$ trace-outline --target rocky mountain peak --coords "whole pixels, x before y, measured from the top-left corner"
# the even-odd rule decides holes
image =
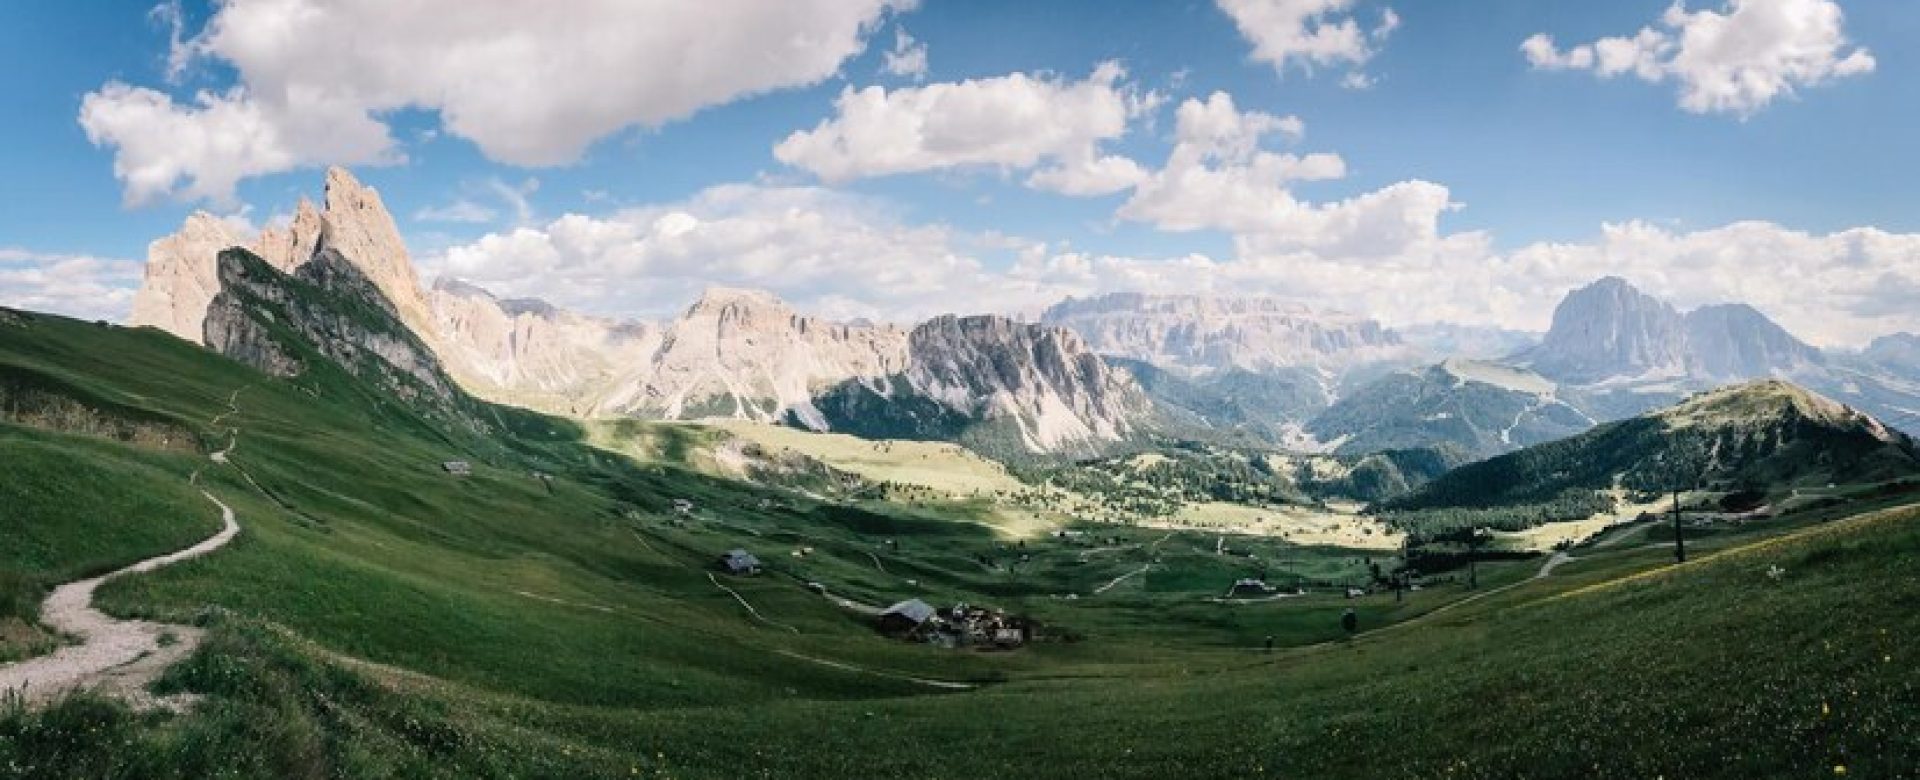
[[[1742,303],[1708,305],[1683,315],[1662,300],[1643,293],[1619,277],[1607,277],[1568,294],[1555,311],[1552,328],[1539,345],[1515,357],[1548,377],[1567,382],[1590,383],[1629,378],[1687,378],[1716,381],[1774,376],[1824,364],[1821,351],[1797,339],[1757,309]]]
[[[1662,373],[1684,374],[1687,363],[1686,324],[1680,313],[1663,301],[1643,293],[1621,278],[1608,276],[1568,294],[1555,309],[1550,330],[1538,346],[1526,352],[1521,360],[1540,373],[1562,381],[1589,382],[1617,376],[1638,376]]]
[[[155,327],[197,344],[203,341],[203,324],[208,306],[220,288],[216,262],[217,255],[228,248],[247,245],[247,241],[229,223],[203,211],[188,216],[178,233],[150,242],[142,287],[136,292],[129,322],[133,325]]]
[[[1015,425],[1022,444],[1031,452],[1049,452],[1084,445],[1118,441],[1128,436],[1153,405],[1131,374],[1108,366],[1075,332],[1062,327],[1019,322],[997,315],[964,316],[946,315],[924,322],[913,330],[909,339],[910,368],[907,381],[917,392],[963,414],[988,420],[1009,420]]]
[[[202,327],[209,303],[218,291],[217,255],[224,249],[241,246],[281,272],[291,274],[310,261],[323,248],[333,248],[371,280],[400,314],[402,321],[431,343],[434,337],[433,316],[395,222],[375,190],[362,184],[343,168],[328,169],[323,211],[303,197],[292,221],[284,227],[271,227],[255,237],[244,237],[223,221],[203,212],[191,215],[178,233],[151,243],[146,277],[137,296],[131,324],[155,326],[196,343],[203,343]]]
[[[1764,376],[1821,364],[1825,361],[1819,350],[1799,340],[1755,308],[1745,304],[1721,304],[1699,308],[1686,315],[1690,361],[1695,372],[1717,378],[1744,378]]]

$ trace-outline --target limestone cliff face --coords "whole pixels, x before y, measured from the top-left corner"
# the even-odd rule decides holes
[[[478,396],[552,412],[580,416],[591,413],[633,367],[646,365],[661,342],[661,327],[650,323],[636,323],[576,314],[533,300],[500,300],[483,290],[455,281],[442,279],[428,294],[444,361],[459,368],[461,383]]]
[[[150,242],[143,284],[135,294],[129,325],[158,328],[188,341],[202,343],[202,325],[209,303],[220,290],[215,258],[222,250],[247,244],[227,223],[204,212],[197,212],[189,217],[178,233]]]
[[[606,412],[675,418],[722,416],[772,421],[791,416],[816,429],[826,425],[812,403],[815,395],[846,380],[875,381],[906,367],[906,332],[896,327],[843,324],[800,315],[772,295],[759,291],[713,288],[662,330],[657,348],[646,362],[635,366],[597,407]]]
[[[1050,451],[1069,443],[1122,440],[1150,404],[1127,373],[1110,369],[1069,331],[992,317],[941,318],[909,332],[896,326],[842,323],[801,315],[767,292],[713,288],[678,317],[662,323],[628,322],[573,313],[536,301],[499,299],[480,289],[451,280],[423,289],[391,215],[377,193],[340,168],[328,171],[323,207],[303,200],[290,223],[248,239],[213,217],[196,214],[178,234],[154,243],[134,322],[164,329],[282,377],[306,377],[323,358],[410,401],[452,404],[462,390],[484,399],[573,416],[627,415],[675,419],[715,416],[790,422],[821,430],[834,424],[818,407],[823,396],[848,387],[862,388],[884,403],[898,391],[908,403],[937,406],[940,419],[1004,421],[1013,427],[1023,450]],[[312,350],[290,346],[280,339],[290,327]]]
[[[1110,367],[1073,332],[1064,328],[1016,322],[1006,317],[987,315],[966,317],[942,316],[917,326],[910,336],[908,382],[915,391],[967,416],[985,420],[1006,420],[1015,424],[1022,444],[1032,452],[1051,452],[1082,444],[1120,441],[1152,410],[1152,403],[1128,373]]]
[[[349,373],[385,389],[399,399],[431,409],[452,410],[462,397],[428,346],[400,321],[399,313],[371,279],[323,240],[313,255],[290,275],[273,268],[267,261],[245,250],[233,249],[220,253],[216,261],[222,290],[209,305],[204,328],[205,343],[214,350],[275,376],[295,379],[313,369],[301,353],[305,347]],[[298,335],[298,343],[290,343],[273,332],[276,326]]]
[[[290,225],[267,229],[256,237],[245,237],[217,218],[202,212],[190,216],[179,232],[151,243],[145,279],[136,296],[130,325],[158,327],[189,341],[204,343],[202,323],[212,298],[219,292],[218,254],[233,246],[246,249],[276,269],[291,274],[312,260],[324,241],[361,272],[385,296],[408,326],[432,342],[434,317],[396,225],[374,189],[364,185],[342,168],[331,168],[326,175],[324,212],[303,198]]]

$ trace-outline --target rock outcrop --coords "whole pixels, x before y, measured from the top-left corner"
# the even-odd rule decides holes
[[[1555,309],[1551,328],[1539,345],[1520,355],[1519,362],[1543,375],[1565,382],[1590,383],[1616,377],[1685,376],[1690,360],[1685,317],[1665,302],[1639,291],[1622,278],[1609,276],[1568,294]]]
[[[406,325],[378,285],[323,238],[311,258],[287,275],[247,249],[229,249],[218,254],[218,272],[222,289],[209,305],[204,328],[207,347],[283,379],[303,377],[312,369],[310,354],[421,409],[455,411],[464,397],[427,345]]]
[[[646,363],[635,366],[595,408],[603,411],[673,419],[715,416],[773,421],[789,417],[817,430],[828,425],[813,404],[814,396],[846,381],[873,382],[906,368],[906,332],[894,326],[839,323],[800,315],[772,295],[759,291],[713,288],[661,331],[658,348]]]
[[[242,247],[277,270],[291,274],[313,259],[322,242],[331,247],[381,291],[408,327],[432,341],[434,319],[408,252],[392,218],[374,189],[364,185],[343,168],[329,168],[325,180],[325,211],[318,211],[303,198],[292,221],[285,227],[269,228],[256,237],[242,236],[224,221],[200,211],[189,217],[180,232],[151,243],[144,283],[136,295],[130,325],[158,327],[194,343],[207,343],[203,329],[209,303],[219,291],[218,256],[225,249]]]
[[[224,249],[246,245],[247,241],[222,220],[204,212],[197,212],[188,217],[178,233],[150,242],[142,286],[134,296],[129,325],[158,328],[193,343],[204,343],[203,326],[209,304],[219,291],[216,257]]]
[[[650,362],[661,341],[661,329],[656,325],[588,316],[562,310],[535,300],[499,300],[482,289],[453,280],[440,280],[428,294],[443,360],[454,368],[464,386],[482,398],[576,417],[592,414],[627,373]]]
[[[1111,368],[1072,331],[1063,328],[1015,322],[1005,317],[985,315],[968,317],[942,316],[917,326],[910,336],[908,382],[915,391],[969,417],[989,420],[1006,419],[1016,425],[1022,444],[1034,452],[1050,452],[1076,444],[1120,441],[1134,431],[1137,420],[1151,413],[1151,402],[1129,374]]]

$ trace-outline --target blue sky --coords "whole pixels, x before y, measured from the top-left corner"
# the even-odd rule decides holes
[[[504,3],[472,16],[473,36],[521,34],[530,58],[580,48],[578,67],[524,88],[528,99],[439,98],[467,83],[514,77],[509,65],[412,77],[380,45],[415,47],[423,64],[463,43],[422,17],[385,16],[380,3],[308,0],[354,36],[314,29],[315,50],[348,62],[317,76],[256,49],[271,3],[237,0],[228,4],[124,2],[13,4],[0,13],[0,84],[11,106],[0,151],[0,301],[116,317],[148,244],[201,208],[259,227],[318,190],[324,165],[345,164],[383,193],[425,274],[459,273],[494,289],[610,314],[650,317],[679,307],[705,283],[763,286],[826,314],[913,318],[944,307],[1028,311],[1057,296],[1133,288],[1274,294],[1405,323],[1436,319],[1538,329],[1559,292],[1581,279],[1617,271],[1683,305],[1749,299],[1813,341],[1847,344],[1920,323],[1886,299],[1887,290],[1920,289],[1919,145],[1913,144],[1920,7],[1903,0],[1694,0],[1675,12],[1669,0],[1185,0],[1181,2],[838,2],[804,22],[828,42],[801,54],[780,51],[781,23],[752,34],[767,3],[578,3],[570,12],[609,15],[665,42],[661,56],[574,42],[565,22],[521,26],[512,14],[563,14],[549,5]],[[1056,87],[1088,86],[1125,101],[1124,131],[1099,135],[1091,147],[1141,171],[1103,194],[1064,194],[1028,181],[1061,158],[998,152],[1045,134],[1044,124],[995,130],[961,118],[948,141],[973,151],[916,150],[911,172],[823,174],[832,161],[779,159],[774,148],[791,135],[845,119],[842,90],[884,87],[892,97],[974,81],[987,102],[1013,73]],[[1237,117],[1297,118],[1305,133],[1268,129],[1249,136],[1262,153],[1338,155],[1338,171],[1284,179],[1233,203],[1164,182],[1157,205],[1145,203],[1151,176],[1173,173],[1183,103],[1225,93]],[[1646,52],[1656,72],[1599,75],[1573,47],[1645,29],[1667,38]],[[1690,44],[1690,36],[1725,22],[1781,37],[1779,52],[1829,44],[1816,62]],[[1686,89],[1729,72],[1778,77],[1784,86],[1709,111],[1687,106]],[[199,136],[256,132],[269,128],[248,154],[187,153]],[[116,159],[187,172],[146,189],[116,174]],[[586,140],[531,137],[615,102]],[[257,121],[220,127],[193,102],[204,89]],[[701,242],[664,248],[660,216],[691,215]],[[884,72],[902,33],[925,52],[924,72]],[[673,46],[714,57],[718,75],[681,74]],[[337,109],[273,97],[305,88],[349,95]],[[1256,159],[1235,151],[1193,170],[1238,175]],[[236,180],[230,192],[201,192],[188,184],[195,170]],[[169,100],[163,125],[125,107],[149,95]],[[1550,34],[1560,61],[1523,54],[1522,42]],[[1264,214],[1275,202],[1302,204],[1301,220]],[[1378,207],[1353,202],[1388,190],[1409,196]],[[174,34],[187,42],[184,68],[169,67]],[[484,129],[462,131],[452,115],[486,115]],[[89,94],[119,111],[84,119]],[[1261,41],[1296,47],[1276,66]],[[1409,181],[1439,186],[1434,196],[1393,189]],[[1107,61],[1125,70],[1105,83],[1092,74]],[[384,127],[387,143],[354,140],[370,128]],[[544,98],[574,88],[596,98]],[[1344,24],[1356,39],[1330,45]],[[586,18],[583,30],[618,27]],[[978,292],[956,302],[955,284]]]

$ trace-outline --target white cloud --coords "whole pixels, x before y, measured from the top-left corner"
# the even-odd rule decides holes
[[[1317,203],[1300,200],[1291,189],[1295,183],[1341,179],[1347,175],[1344,159],[1332,153],[1277,153],[1260,148],[1265,138],[1276,133],[1297,140],[1304,135],[1304,124],[1296,116],[1278,117],[1261,112],[1238,110],[1229,94],[1216,91],[1204,101],[1189,98],[1176,111],[1175,144],[1164,167],[1146,177],[1117,215],[1173,231],[1216,229],[1233,233],[1242,250],[1261,253],[1308,249],[1334,256],[1375,257],[1404,253],[1416,245],[1438,240],[1438,218],[1453,207],[1447,188],[1425,181],[1407,181],[1337,202]]]
[[[1115,191],[1131,183],[1130,162],[1099,153],[1101,144],[1124,136],[1131,121],[1158,106],[1158,96],[1124,83],[1124,69],[1108,61],[1081,82],[1021,73],[986,79],[939,83],[890,91],[879,86],[844,90],[835,102],[835,115],[810,130],[794,132],[773,148],[776,158],[829,182],[952,168],[986,167],[1009,171],[1049,166],[1029,183],[1081,195]]]
[[[38,253],[20,249],[0,248],[0,306],[65,315],[82,319],[123,321],[130,310],[134,291],[142,278],[143,264],[134,261],[100,258],[91,256]]]
[[[910,7],[914,0],[708,0],[697,13],[679,13],[673,0],[576,0],[561,14],[540,0],[417,0],[400,4],[384,0],[226,0],[199,34],[178,41],[168,61],[175,74],[191,73],[200,62],[234,70],[239,82],[226,90],[201,92],[184,104],[154,90],[112,82],[85,97],[80,120],[94,144],[115,148],[115,169],[132,204],[167,196],[230,202],[234,184],[248,177],[318,165],[392,162],[403,158],[384,117],[407,107],[435,111],[443,130],[471,141],[493,160],[524,166],[556,165],[575,160],[591,142],[630,126],[655,126],[752,94],[819,83],[865,47],[865,37],[889,10]],[[162,11],[162,21],[178,21],[178,11]]]
[[[684,202],[629,210],[599,217],[569,214],[539,226],[492,234],[424,261],[428,272],[466,279],[503,295],[537,297],[589,311],[624,316],[650,316],[679,311],[708,284],[768,288],[804,309],[834,316],[911,319],[954,310],[954,290],[992,290],[992,298],[975,303],[973,311],[1039,306],[1068,292],[1041,280],[1021,280],[993,272],[982,258],[1005,253],[1009,240],[1002,236],[965,234],[941,225],[901,225],[880,202],[820,188],[736,184],[713,187]]]
[[[1826,345],[1859,344],[1880,333],[1920,329],[1920,312],[1911,303],[1920,290],[1920,236],[1862,228],[1820,235],[1753,221],[1689,233],[1639,222],[1608,225],[1592,242],[1536,244],[1499,252],[1484,232],[1439,233],[1422,215],[1444,203],[1444,189],[1415,181],[1318,208],[1316,235],[1338,235],[1346,242],[1312,243],[1284,234],[1238,234],[1233,257],[1144,258],[1085,252],[1066,245],[899,221],[884,202],[818,188],[723,184],[686,201],[595,216],[568,215],[539,226],[496,233],[427,259],[427,270],[473,280],[503,295],[542,297],[558,304],[605,314],[644,317],[677,313],[710,283],[770,289],[806,312],[907,322],[942,312],[1032,313],[1066,296],[1126,291],[1262,294],[1373,316],[1392,324],[1443,321],[1541,331],[1565,292],[1613,273],[1683,307],[1733,301],[1752,303],[1801,337]]]
[[[894,47],[883,54],[882,72],[890,75],[921,80],[928,74],[928,50],[924,43],[918,42],[902,28],[896,28]]]
[[[1349,65],[1355,67],[1363,65],[1373,57],[1377,48],[1402,23],[1399,15],[1390,8],[1383,10],[1378,24],[1366,31],[1352,13],[1356,0],[1217,0],[1219,7],[1232,18],[1242,36],[1254,45],[1252,59],[1270,64],[1276,72],[1284,75],[1290,64],[1310,70],[1317,66]]]
[[[374,163],[391,161],[391,143],[385,127],[362,114],[327,115],[329,102],[321,101],[292,108],[252,101],[240,88],[221,93],[201,90],[188,105],[177,104],[165,93],[112,81],[83,98],[79,120],[91,143],[116,147],[113,172],[123,182],[125,201],[137,206],[165,196],[211,201],[226,208],[234,205],[233,187],[244,178],[327,162]]]
[[[1657,27],[1645,27],[1631,37],[1608,37],[1561,51],[1547,34],[1535,34],[1520,46],[1533,68],[1545,70],[1589,70],[1604,78],[1630,73],[1647,82],[1675,81],[1679,86],[1679,106],[1693,113],[1731,113],[1747,118],[1781,96],[1791,96],[1797,88],[1818,86],[1839,78],[1872,72],[1877,64],[1868,49],[1851,46],[1843,30],[1843,12],[1835,0],[1729,0],[1721,11],[1687,12],[1684,0],[1677,0],[1662,16]]]

